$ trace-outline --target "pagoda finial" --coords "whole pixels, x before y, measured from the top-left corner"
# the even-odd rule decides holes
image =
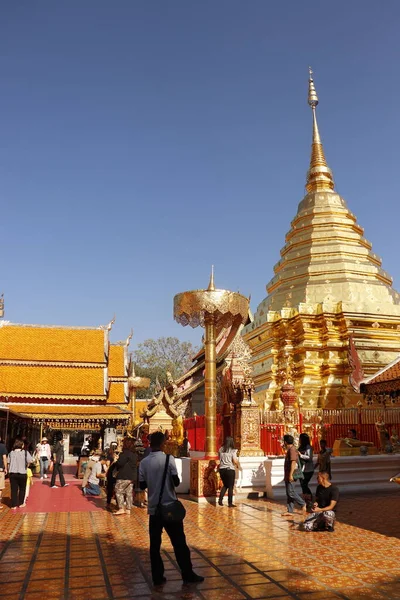
[[[215,291],[214,276],[214,265],[212,265],[211,274],[208,289],[207,287],[207,291]]]
[[[310,167],[307,174],[306,188],[308,192],[323,191],[334,190],[334,182],[332,172],[329,168],[326,161],[317,123],[316,114],[316,108],[319,102],[314,83],[312,70],[309,66],[309,80],[308,103],[312,110],[313,118],[313,134]]]

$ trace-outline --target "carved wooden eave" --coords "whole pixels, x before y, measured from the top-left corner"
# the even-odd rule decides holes
[[[164,408],[167,414],[172,418],[176,418],[179,414],[174,405],[175,399],[169,395],[167,388],[163,388],[157,397],[152,399],[147,407],[140,416],[144,419],[148,419],[154,416],[158,412],[160,408]]]
[[[178,393],[181,394],[187,391],[182,389],[182,385],[189,379],[200,371],[203,372],[205,368],[205,352],[204,345],[192,359],[197,362],[184,374],[179,378],[175,382],[178,388]],[[220,364],[229,354],[230,347],[235,339],[236,335],[231,335],[231,330],[227,333],[224,329],[217,337],[217,369]],[[168,389],[172,389],[172,386],[168,386]],[[205,380],[202,376],[202,382]]]
[[[356,392],[360,392],[360,386],[364,379],[364,373],[361,361],[356,348],[354,341],[352,333],[349,338],[348,360],[351,370],[349,377],[349,382],[352,387]]]
[[[188,370],[184,375],[177,379],[175,383],[167,386],[167,390],[175,397],[174,405],[178,406],[190,395],[204,384],[205,356],[204,348],[203,346],[193,359],[197,361],[195,365]],[[217,375],[222,373],[227,366],[227,362],[234,346],[237,342],[245,344],[241,336],[241,327],[239,330],[231,328],[229,329],[220,331],[217,340]],[[196,374],[198,378],[194,381]],[[185,386],[186,385],[189,381],[189,385]]]
[[[363,379],[360,385],[360,391],[367,396],[380,395],[389,395],[398,394],[400,391],[400,355],[396,359],[369,377]]]

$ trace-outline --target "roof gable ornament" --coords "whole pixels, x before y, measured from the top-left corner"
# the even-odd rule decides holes
[[[124,345],[127,347],[130,345],[130,342],[133,336],[133,328],[131,328],[130,334],[128,336],[126,340]]]
[[[109,331],[111,331],[112,327],[116,320],[116,316],[115,313],[112,319],[108,324],[104,325],[100,325],[98,329]]]
[[[326,160],[322,143],[319,132],[316,115],[316,108],[319,102],[314,83],[312,70],[309,66],[309,78],[308,103],[312,111],[313,125],[313,132],[311,156],[309,169],[307,173],[307,177],[306,186],[307,192],[326,191],[334,191],[334,183],[332,171],[328,166]]]

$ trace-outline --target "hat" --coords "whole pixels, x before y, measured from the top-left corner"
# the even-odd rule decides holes
[[[48,438],[44,437],[42,438],[42,442],[45,441],[47,442],[48,440]]]

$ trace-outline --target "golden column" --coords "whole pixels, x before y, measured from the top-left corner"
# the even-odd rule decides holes
[[[206,437],[205,446],[206,458],[213,458],[217,456],[216,431],[216,411],[217,397],[216,374],[216,328],[214,315],[209,313],[205,315],[204,323],[205,329],[205,409],[206,431]]]
[[[176,295],[174,299],[174,317],[176,321],[184,326],[189,325],[194,328],[200,326],[205,328],[205,407],[206,433],[206,443],[205,447],[206,459],[212,459],[217,457],[216,421],[217,393],[216,370],[216,338],[223,328],[231,327],[238,328],[247,322],[249,313],[249,299],[238,293],[225,290],[216,289],[214,283],[214,274],[212,270],[209,286],[206,290],[197,290],[184,292]]]

